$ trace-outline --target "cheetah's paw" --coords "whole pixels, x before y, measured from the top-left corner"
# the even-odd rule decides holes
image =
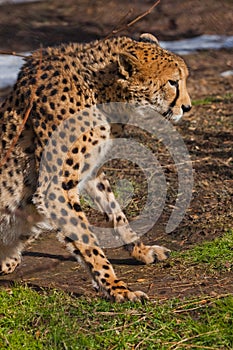
[[[150,264],[167,259],[170,255],[170,250],[165,247],[156,245],[151,246],[142,244],[143,243],[138,243],[140,244],[135,245],[133,250],[131,254],[135,259],[140,261],[146,264]]]
[[[120,303],[127,301],[136,302],[143,302],[148,299],[148,297],[144,292],[140,291],[131,291],[124,282],[120,281],[118,281],[112,286],[111,287],[109,293],[109,298],[114,301]]]
[[[0,274],[7,274],[12,273],[19,264],[20,264],[21,260],[21,256],[20,255],[16,255],[14,256],[8,257],[3,260],[0,264]]]

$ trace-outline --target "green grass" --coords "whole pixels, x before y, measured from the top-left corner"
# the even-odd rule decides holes
[[[99,299],[89,301],[83,298],[76,299],[62,292],[52,291],[48,293],[39,293],[27,287],[15,287],[8,291],[1,291],[0,324],[0,349],[7,349],[121,349],[205,349],[205,347],[212,349],[232,349],[233,345],[232,321],[233,317],[233,296],[227,296],[221,299],[213,298],[194,300],[185,303],[175,300],[161,304],[157,302],[149,302],[144,305],[127,303],[118,305]]]
[[[233,94],[232,94],[229,93],[222,96],[210,96],[203,99],[192,100],[192,105],[194,106],[203,105],[207,105],[213,103],[226,102],[233,99]]]
[[[233,270],[233,230],[228,231],[223,237],[217,238],[210,242],[205,242],[199,245],[197,245],[192,249],[186,252],[180,253],[174,253],[173,256],[178,257],[185,261],[185,264],[194,264],[201,265],[202,268],[206,266],[209,270],[211,269],[215,269],[223,271],[229,271]]]
[[[144,349],[174,349],[233,349],[233,294],[210,297],[202,297],[191,300],[169,300],[165,302],[153,301],[146,302],[144,305],[127,303],[121,304],[114,304],[98,298],[90,300],[84,297],[78,298],[63,292],[55,290],[47,290],[36,291],[29,287],[17,285],[11,288],[0,290],[0,349],[10,349],[14,350],[25,349],[65,349],[89,349],[129,350]],[[196,264],[200,267],[204,265],[221,270],[232,265],[233,257],[233,232],[229,232],[221,238],[205,243],[176,256],[184,261],[186,265]]]

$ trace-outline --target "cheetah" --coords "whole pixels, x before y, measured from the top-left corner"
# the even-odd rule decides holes
[[[153,34],[143,34],[138,41],[125,36],[114,37],[84,44],[74,43],[35,51],[32,55],[27,57],[12,91],[0,107],[1,156],[0,199],[0,269],[2,274],[12,273],[21,261],[21,253],[33,239],[46,230],[54,230],[58,238],[76,258],[80,262],[84,264],[91,276],[95,288],[111,300],[118,302],[127,301],[140,301],[148,298],[143,291],[132,291],[123,280],[118,279],[111,264],[107,258],[80,204],[80,192],[82,188],[89,193],[97,205],[113,223],[114,230],[132,257],[144,263],[149,264],[166,259],[171,251],[165,247],[144,245],[132,229],[114,196],[107,178],[103,171],[95,172],[101,158],[111,146],[111,140],[121,135],[125,124],[124,113],[119,112],[122,116],[119,122],[109,121],[107,112],[97,106],[113,102],[134,103],[142,109],[146,107],[158,112],[166,119],[176,121],[192,108],[186,85],[188,70],[182,58],[161,48]],[[13,148],[12,143],[18,134],[20,135]]]

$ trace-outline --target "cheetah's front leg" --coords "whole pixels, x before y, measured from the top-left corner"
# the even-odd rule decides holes
[[[126,283],[118,279],[111,264],[110,263],[102,250],[98,245],[95,236],[87,229],[81,231],[76,235],[65,236],[61,231],[58,235],[58,239],[63,242],[64,242],[70,252],[75,256],[77,260],[83,262],[92,276],[94,287],[105,295],[109,299],[116,302],[131,301],[141,301],[144,299],[148,299],[147,295],[141,291],[134,291],[130,290]],[[83,225],[85,221],[85,215],[83,212],[79,217],[83,216],[82,223]],[[88,228],[88,223],[86,223],[86,224]]]
[[[157,245],[150,246],[148,245],[144,245],[138,238],[137,233],[132,230],[127,219],[115,197],[111,189],[109,182],[104,173],[102,173],[94,179],[91,179],[85,183],[85,189],[92,198],[98,207],[101,211],[106,213],[109,219],[113,221],[114,227],[116,234],[120,236],[122,240],[125,244],[125,248],[129,251],[131,256],[137,260],[142,262],[146,264],[150,264],[155,262],[164,260],[168,258],[171,251],[165,247]]]

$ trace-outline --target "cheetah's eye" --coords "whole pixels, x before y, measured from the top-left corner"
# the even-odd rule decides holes
[[[170,80],[168,80],[169,84],[172,86],[177,87],[178,85],[178,81]]]

